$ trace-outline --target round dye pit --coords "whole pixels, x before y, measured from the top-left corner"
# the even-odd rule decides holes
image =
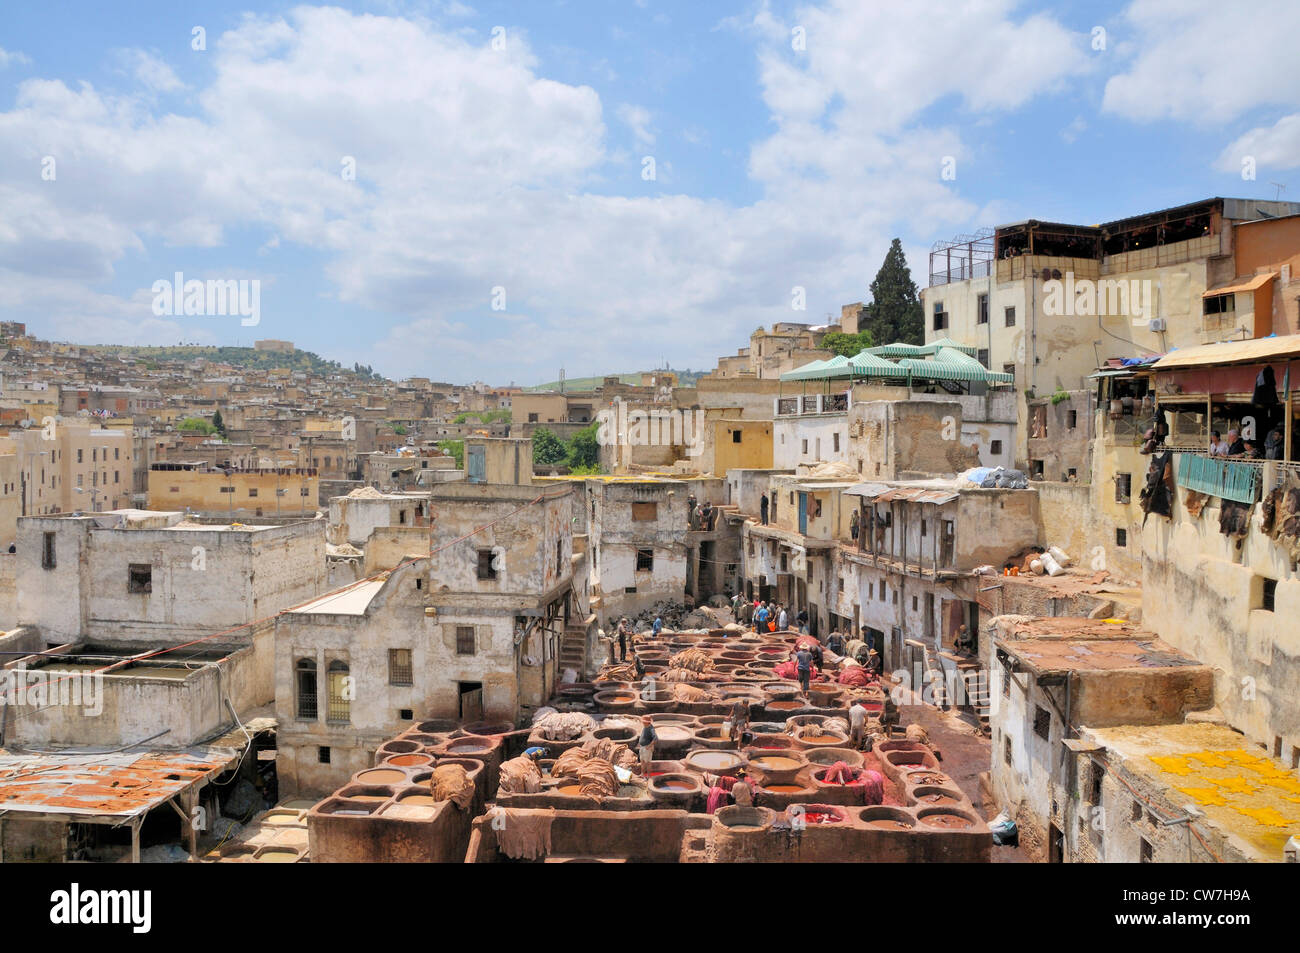
[[[570,784],[566,785],[562,785],[556,788],[556,793],[563,795],[573,796],[577,796],[581,794],[581,786],[578,784]]]
[[[763,786],[764,790],[774,793],[785,794],[792,794],[804,792],[808,790],[797,784],[769,784]]]
[[[804,707],[803,702],[796,700],[779,700],[768,702],[766,708],[779,711],[790,711],[799,709]]]
[[[421,753],[414,753],[410,754],[399,754],[391,756],[386,759],[386,763],[404,767],[412,767],[429,765],[433,763],[433,758],[429,755]]]
[[[406,772],[393,768],[376,768],[361,772],[356,776],[355,780],[364,784],[390,785],[404,783],[408,780]]]
[[[936,785],[923,785],[914,789],[912,793],[918,803],[922,805],[940,807],[954,806],[961,803],[962,798],[958,792]]]
[[[843,745],[847,739],[840,735],[825,733],[813,732],[799,735],[799,740],[805,744],[816,745]]]
[[[290,814],[269,814],[264,818],[263,823],[270,826],[299,826],[302,822],[296,813]],[[380,800],[385,800],[387,797],[381,797]]]
[[[264,847],[254,855],[253,861],[259,863],[295,863],[299,858],[299,853],[295,849],[284,847]]]
[[[789,757],[770,755],[766,755],[750,759],[750,766],[769,773],[797,769],[802,766],[802,762]]]
[[[431,795],[423,794],[412,794],[399,799],[399,803],[409,805],[434,805],[438,803]]]
[[[730,805],[719,809],[714,815],[715,821],[723,826],[733,833],[741,833],[760,832],[769,827],[773,816],[770,810],[759,808]]]
[[[692,769],[705,771],[713,773],[731,773],[737,770],[745,764],[745,759],[735,751],[717,750],[697,750],[688,755],[685,760],[685,764]]]
[[[861,821],[868,827],[875,829],[897,831],[912,830],[916,825],[916,819],[909,813],[898,808],[877,805],[864,808],[859,814]]]
[[[918,818],[921,824],[933,828],[952,830],[962,830],[974,827],[977,823],[975,818],[963,812],[948,808],[928,808],[918,812]]]
[[[845,818],[842,814],[829,808],[808,808],[801,813],[805,824],[830,824],[843,822]]]

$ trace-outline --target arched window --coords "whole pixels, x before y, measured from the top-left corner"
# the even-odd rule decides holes
[[[318,718],[317,688],[317,667],[315,659],[301,658],[297,661],[295,669],[297,708],[297,719],[314,720]]]
[[[337,659],[330,662],[327,669],[328,685],[328,697],[327,722],[348,722],[350,718],[350,701],[353,695],[351,680],[347,663]]]

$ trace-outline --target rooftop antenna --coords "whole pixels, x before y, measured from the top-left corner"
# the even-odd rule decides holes
[[[1285,184],[1275,182],[1271,182],[1268,184],[1275,186],[1278,191],[1275,196],[1275,201],[1280,201],[1281,192],[1285,191]]]

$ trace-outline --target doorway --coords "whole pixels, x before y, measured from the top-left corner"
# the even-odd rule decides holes
[[[481,682],[458,682],[458,716],[463,721],[483,721],[483,691]]]

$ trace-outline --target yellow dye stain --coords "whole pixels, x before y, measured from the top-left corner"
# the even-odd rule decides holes
[[[1201,804],[1207,804],[1219,806],[1225,806],[1228,802],[1222,795],[1210,788],[1179,787],[1176,789],[1190,796]]]
[[[1293,794],[1300,795],[1300,782],[1288,775],[1283,777],[1276,777],[1266,778],[1260,782],[1265,785],[1283,790]]]
[[[1188,758],[1198,761],[1208,767],[1219,768],[1226,768],[1232,763],[1218,753],[1205,751],[1194,753],[1187,755]]]
[[[1247,769],[1251,770],[1267,778],[1281,779],[1292,777],[1289,772],[1278,767],[1270,761],[1262,761],[1247,765]]]
[[[1151,760],[1165,771],[1169,773],[1181,776],[1188,776],[1192,774],[1192,770],[1188,763],[1188,758],[1184,756],[1152,756]]]
[[[1240,749],[1227,751],[1222,752],[1222,755],[1239,764],[1250,764],[1266,760],[1262,756]]]
[[[1249,808],[1235,807],[1234,809],[1239,813],[1255,820],[1261,824],[1272,827],[1290,827],[1294,822],[1290,820],[1272,808],[1259,808],[1255,809]]]
[[[1238,776],[1222,779],[1216,779],[1212,778],[1208,779],[1211,783],[1234,793],[1246,795],[1253,794],[1256,790],[1256,786],[1249,782],[1243,777]]]

